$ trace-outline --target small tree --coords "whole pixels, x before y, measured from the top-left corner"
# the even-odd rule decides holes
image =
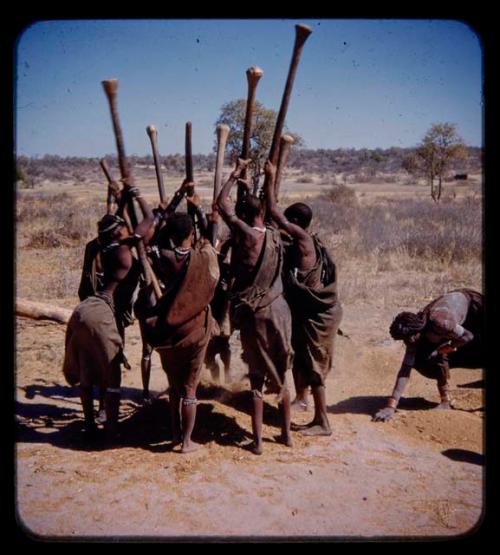
[[[440,200],[442,191],[442,182],[446,172],[450,167],[454,160],[465,159],[467,155],[466,147],[463,141],[456,132],[456,125],[449,123],[435,123],[431,127],[416,150],[416,154],[418,159],[422,165],[422,169],[428,180],[431,190],[431,196],[436,203]],[[438,180],[437,187],[435,185],[436,178]]]
[[[274,110],[266,108],[256,99],[253,106],[253,120],[252,131],[250,137],[250,153],[249,157],[252,159],[254,167],[254,177],[258,177],[260,174],[268,155],[274,132],[277,114]],[[216,126],[220,124],[225,124],[229,126],[230,130],[226,146],[228,150],[230,158],[234,162],[241,153],[242,147],[246,110],[246,99],[237,99],[226,103],[222,106],[220,115],[216,122]],[[303,139],[297,134],[292,133],[287,130],[286,126],[282,133],[287,133],[295,139],[294,146],[303,146]],[[214,152],[217,146],[215,142]]]
[[[30,170],[30,159],[24,156],[19,156],[16,161],[15,172],[15,180],[20,183],[20,188],[34,188],[35,184],[35,180]]]

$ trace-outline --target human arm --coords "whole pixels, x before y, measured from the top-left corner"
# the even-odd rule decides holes
[[[155,229],[159,229],[164,224],[168,203],[166,202],[160,202],[157,207],[158,208],[153,209],[154,219],[154,223]]]
[[[250,162],[250,160],[246,160],[238,159],[236,167],[230,174],[228,179],[223,186],[216,201],[217,208],[222,218],[223,218],[227,225],[231,227],[238,219],[235,214],[232,206],[229,200],[229,194],[233,186],[241,175],[242,171]]]
[[[211,243],[215,247],[217,247],[217,237],[218,227],[220,216],[217,206],[216,201],[212,205],[212,209],[211,213],[209,213],[207,217],[208,223],[207,235]]]
[[[252,194],[252,187],[247,179],[239,178],[237,180],[238,186],[240,193],[240,199],[244,199],[246,195]]]
[[[188,204],[193,207],[194,213],[196,214],[199,231],[201,236],[208,239],[208,226],[207,217],[201,205],[199,196],[194,192],[194,188],[192,188],[193,194],[186,197]]]
[[[439,346],[430,356],[431,357],[438,355],[445,355],[455,351],[472,340],[475,336],[469,331],[458,324],[453,327],[454,328],[446,333],[446,341]]]
[[[86,244],[84,255],[84,259],[78,291],[78,296],[81,302],[82,301],[89,296],[94,294],[96,289],[96,284],[93,276],[95,269],[94,267],[99,250],[99,245],[98,240],[94,239]]]
[[[286,228],[290,224],[281,211],[277,206],[275,192],[276,170],[276,166],[268,159],[264,166],[264,171],[266,176],[265,183],[265,188],[264,192],[267,209],[273,220],[277,223],[279,227],[288,231]]]
[[[264,167],[264,171],[266,175],[264,196],[265,194],[266,206],[268,211],[272,218],[280,228],[290,235],[297,242],[300,249],[306,251],[309,255],[309,251],[314,248],[312,240],[310,236],[303,228],[296,224],[289,221],[277,205],[275,192],[276,172],[276,166],[273,165],[270,160],[267,160]]]
[[[186,194],[188,188],[193,185],[185,178],[178,190],[174,194],[166,207],[165,212],[166,217],[171,214],[174,213],[180,203]]]
[[[124,189],[129,197],[136,200],[142,212],[143,218],[135,227],[133,237],[139,240],[142,239],[146,242],[150,239],[154,231],[155,216],[150,206],[142,195],[140,189],[136,186],[127,186]]]
[[[117,205],[119,205],[121,200],[121,190],[117,181],[111,180],[108,184],[108,188],[114,197]]]
[[[397,376],[395,384],[392,393],[387,402],[386,407],[378,411],[374,416],[372,420],[375,421],[389,421],[393,416],[400,399],[408,383],[413,365],[414,354],[413,349],[407,349],[406,353]]]
[[[115,195],[116,202],[117,204],[116,215],[121,216],[119,217],[124,217],[124,213],[127,207],[128,202],[129,198],[125,193],[125,187],[122,189],[120,189],[116,181],[112,181],[110,184],[110,188],[113,182],[113,191],[115,190],[119,191],[117,193],[118,196]]]

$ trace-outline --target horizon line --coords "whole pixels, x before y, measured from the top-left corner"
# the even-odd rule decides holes
[[[412,146],[401,146],[393,145],[386,147],[355,147],[351,146],[345,147],[321,147],[315,148],[301,147],[297,146],[294,150],[309,151],[321,151],[352,150],[356,151],[363,150],[383,150],[400,149],[404,150],[409,149],[414,149],[418,147],[418,145]],[[118,157],[117,153],[110,153],[90,155],[63,154],[53,153],[45,153],[41,154],[37,153],[33,154],[19,153],[14,152],[14,156],[17,157],[24,156],[30,158],[43,158],[49,156],[56,156],[62,158],[93,158]],[[148,156],[153,157],[152,153],[139,154],[137,153],[129,153],[126,157],[144,157]],[[211,151],[209,152],[204,152],[192,153],[193,156],[204,156],[215,155],[216,151]],[[184,156],[184,152],[171,152],[169,153],[160,153],[160,156]],[[465,148],[484,149],[484,145],[467,145],[466,143]],[[290,155],[294,152],[291,150]]]

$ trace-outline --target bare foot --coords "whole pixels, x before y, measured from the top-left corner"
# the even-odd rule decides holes
[[[248,450],[257,455],[262,455],[263,451],[262,443],[258,444],[257,444],[253,441],[243,446],[244,450]]]
[[[172,436],[172,442],[173,446],[178,445],[182,443],[182,437],[177,435],[173,435],[175,436]]]
[[[194,451],[200,448],[202,446],[201,445],[193,441],[191,441],[187,444],[183,444],[180,452],[186,454],[184,453],[189,453]]]
[[[292,422],[291,425],[291,430],[294,431],[299,431],[308,429],[318,424],[315,422],[311,422],[304,424],[297,424]]]
[[[292,411],[301,412],[308,412],[309,408],[308,402],[297,399],[295,399],[291,404],[290,406],[292,410]]]
[[[293,441],[291,436],[289,435],[285,435],[281,434],[276,436],[275,437],[276,442],[283,444],[289,447],[293,447]]]
[[[320,425],[313,425],[307,429],[302,432],[302,435],[309,436],[328,436],[332,435],[332,433],[331,429],[324,427]]]
[[[263,453],[263,449],[262,445],[260,445],[253,443],[251,447],[251,451],[255,454],[257,455],[261,455]]]
[[[105,423],[107,419],[106,414],[104,409],[100,409],[96,418],[96,422],[99,424],[103,424]]]

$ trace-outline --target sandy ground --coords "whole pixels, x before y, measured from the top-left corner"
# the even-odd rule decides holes
[[[140,370],[141,342],[137,323],[127,330],[126,353],[133,370],[123,370],[120,422],[122,439],[113,445],[102,440],[90,444],[81,437],[82,413],[77,389],[66,385],[62,372],[65,326],[54,322],[17,318],[15,365],[15,415],[17,423],[15,461],[15,493],[18,524],[28,537],[57,540],[230,541],[295,541],[367,539],[448,539],[464,536],[481,523],[484,507],[484,395],[482,370],[453,369],[451,374],[456,410],[433,410],[439,400],[436,384],[414,372],[394,420],[377,424],[370,419],[390,395],[403,353],[402,345],[391,340],[387,331],[393,316],[402,309],[395,289],[345,305],[341,328],[349,337],[338,336],[333,369],[327,383],[328,408],[333,436],[309,439],[294,431],[294,448],[288,448],[274,441],[280,429],[275,396],[265,395],[264,455],[257,457],[243,447],[251,438],[251,419],[246,391],[250,388],[241,359],[238,335],[232,335],[232,380],[223,384],[213,382],[207,369],[199,389],[198,417],[193,438],[203,445],[200,450],[185,456],[171,448],[166,377],[154,352],[151,385],[156,400],[150,405],[142,405]],[[383,187],[384,197],[403,194],[414,199],[429,193],[421,186]],[[44,272],[46,260],[42,255],[26,269],[20,256],[18,286],[26,296],[25,272]],[[368,201],[382,190],[380,185],[366,183],[355,188],[359,198]],[[304,197],[304,185],[289,179],[282,192],[287,198]],[[140,183],[149,201],[157,198],[154,178]],[[95,185],[70,186],[72,195],[88,198]],[[306,187],[310,195],[327,190],[330,186],[316,181]],[[72,310],[75,299],[42,299]],[[199,187],[200,197],[209,202],[212,189],[208,185]],[[308,422],[312,413],[294,413],[295,422]],[[48,192],[61,192],[65,184],[43,188]],[[102,184],[96,184],[94,195],[101,195]]]
[[[140,340],[137,323],[127,330],[126,352],[133,369],[122,373],[121,438],[118,444],[86,443],[80,435],[82,412],[77,390],[66,385],[61,371],[65,326],[49,321],[17,319],[16,392],[16,506],[19,524],[27,534],[55,539],[113,539],[235,541],[372,539],[449,538],[469,533],[480,523],[484,504],[483,478],[485,469],[483,453],[484,395],[481,370],[452,369],[452,389],[456,410],[433,410],[439,398],[435,384],[415,372],[394,419],[387,423],[372,423],[371,417],[390,394],[403,352],[401,344],[391,341],[387,332],[395,307],[362,304],[345,307],[342,328],[349,337],[338,336],[335,364],[327,383],[328,407],[333,436],[309,439],[294,431],[294,448],[289,448],[275,442],[279,430],[277,406],[273,395],[265,395],[264,455],[256,456],[243,448],[252,434],[249,407],[245,394],[248,387],[237,335],[233,335],[232,382],[221,385],[212,382],[207,370],[200,387],[197,422],[193,437],[203,448],[186,456],[171,448],[165,377],[157,353],[153,354],[152,390],[157,398],[149,406],[141,405]],[[294,413],[295,422],[308,422],[312,413]]]

